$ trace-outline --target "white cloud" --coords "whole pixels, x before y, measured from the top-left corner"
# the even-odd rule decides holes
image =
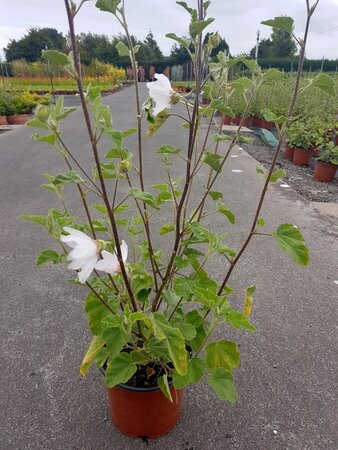
[[[226,0],[213,0],[210,8],[209,15],[216,18],[215,22],[210,26],[210,30],[218,30],[228,43],[233,54],[249,51],[255,44],[257,30],[260,29],[262,38],[270,36],[271,30],[260,24],[261,21],[282,14],[292,16],[295,20],[295,31],[298,37],[302,35],[305,21],[305,0]],[[125,0],[130,31],[140,39],[144,39],[150,28],[164,53],[168,55],[174,42],[164,37],[166,33],[173,32],[180,35],[187,34],[189,19],[188,14],[172,0]],[[6,46],[11,38],[20,39],[30,26],[53,27],[65,34],[67,30],[66,15],[63,2],[59,0],[54,2],[43,0],[15,0],[6,4],[6,8],[1,9],[1,22],[7,26],[0,27],[0,48]],[[311,24],[309,43],[307,53],[308,58],[321,58],[324,52],[326,58],[338,59],[338,30],[337,26],[338,6],[338,0],[320,0]],[[78,32],[106,33],[109,37],[123,30],[111,14],[102,12],[96,9],[93,2],[84,3],[83,8],[77,17],[76,27]],[[186,0],[191,5],[195,4],[195,0]]]

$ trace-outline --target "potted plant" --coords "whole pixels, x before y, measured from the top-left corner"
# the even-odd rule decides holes
[[[265,224],[260,215],[269,184],[284,176],[284,172],[274,168],[286,131],[285,125],[281,127],[280,138],[270,170],[262,173],[262,188],[247,235],[236,250],[221,232],[205,219],[211,214],[219,214],[224,220],[224,229],[236,226],[235,213],[226,206],[223,193],[215,190],[214,185],[240,136],[236,133],[230,137],[213,128],[213,113],[229,111],[220,89],[220,98],[213,98],[207,109],[200,106],[201,93],[207,77],[231,93],[240,93],[245,104],[243,114],[247,115],[253,95],[271,72],[263,73],[255,62],[241,58],[231,60],[226,53],[220,53],[204,74],[213,45],[202,46],[202,32],[212,20],[206,17],[209,2],[197,1],[197,10],[189,8],[184,2],[179,2],[190,16],[190,39],[167,36],[182,43],[189,55],[194,48],[193,59],[195,78],[193,98],[189,99],[175,92],[165,74],[156,74],[154,82],[148,83],[149,96],[142,108],[139,99],[139,84],[135,81],[136,99],[135,128],[118,130],[114,127],[109,109],[102,101],[99,88],[89,85],[85,93],[82,85],[74,23],[74,18],[84,2],[77,9],[72,1],[65,0],[73,50],[69,56],[51,49],[44,56],[62,65],[77,82],[91,149],[95,162],[91,175],[73,155],[61,133],[63,122],[74,109],[65,109],[61,96],[54,105],[37,107],[35,118],[27,124],[38,129],[33,138],[52,146],[65,161],[67,169],[65,173],[44,174],[48,181],[41,186],[55,193],[60,206],[49,210],[45,215],[24,215],[23,219],[39,224],[50,234],[58,247],[42,251],[37,258],[37,264],[67,262],[78,282],[87,288],[85,307],[92,339],[79,370],[84,377],[92,364],[102,369],[109,394],[113,422],[127,435],[155,437],[168,432],[179,418],[185,386],[199,382],[202,376],[221,399],[234,403],[238,397],[233,373],[239,363],[239,349],[237,344],[226,336],[216,337],[215,330],[221,326],[252,331],[256,330],[250,319],[255,289],[249,279],[242,282],[243,305],[235,307],[232,300],[234,293],[231,276],[253,237],[269,236],[301,266],[308,264],[309,254],[302,235],[296,226],[286,223],[273,230],[260,231]],[[143,159],[143,126],[148,125],[146,134],[149,139],[172,117],[179,118],[178,132],[187,127],[187,146],[179,149],[169,137],[159,146],[154,157],[162,164],[163,176],[156,185],[149,181]],[[126,41],[116,44],[120,56],[128,56],[137,81],[137,67],[135,51],[125,18],[124,3],[117,0],[98,0],[95,6],[116,16],[126,32]],[[79,194],[85,213],[84,220],[76,218],[66,206],[65,185],[72,185]],[[231,84],[227,80],[227,71],[237,63],[247,65],[251,78],[244,77]],[[300,63],[289,113],[292,114],[300,83],[301,68],[305,53],[306,32],[300,50]],[[207,269],[210,258],[215,258],[225,270],[212,277]],[[202,191],[200,180],[196,175],[202,167],[210,172]],[[275,28],[285,27],[285,17],[272,20],[267,23]],[[172,169],[173,164],[182,169],[183,179],[175,179]],[[127,147],[126,137],[133,135],[137,137],[131,148]],[[306,30],[315,7],[308,11]],[[192,192],[200,193],[197,202],[192,200]],[[207,127],[202,121],[208,109]],[[219,151],[224,141],[229,141],[227,147]],[[109,145],[99,139],[104,135]]]
[[[0,96],[0,125],[7,125],[8,121],[7,123],[6,111],[7,112],[6,102],[4,98]]]
[[[7,118],[9,124],[18,125],[22,125],[26,123],[29,119],[29,114],[27,114],[27,110],[29,106],[20,95],[16,94],[9,102],[9,114]]]
[[[292,122],[288,129],[288,147],[294,148],[293,159],[293,163],[297,165],[308,165],[312,155],[313,145],[313,135],[309,131],[303,121],[297,119]]]
[[[333,181],[337,170],[338,164],[338,146],[331,141],[325,145],[320,153],[319,157],[316,158],[314,177],[317,181],[329,182]]]

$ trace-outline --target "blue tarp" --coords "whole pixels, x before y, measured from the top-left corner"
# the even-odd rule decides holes
[[[256,132],[256,133],[262,140],[262,141],[270,147],[272,148],[276,148],[277,146],[278,141],[274,135],[269,131],[265,129],[259,128],[258,128]]]

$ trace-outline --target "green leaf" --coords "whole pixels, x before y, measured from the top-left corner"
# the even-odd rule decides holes
[[[116,178],[118,175],[116,171],[115,172],[115,167],[114,163],[100,163],[100,166],[103,178],[107,179]],[[98,167],[94,166],[93,171],[93,175],[95,180],[99,179],[97,168]]]
[[[171,290],[169,289],[165,291],[164,290],[162,294],[164,302],[168,305],[172,306],[176,306],[180,299],[180,297],[174,292]]]
[[[162,145],[157,151],[158,154],[179,154],[181,150],[180,148],[174,147],[170,145]]]
[[[47,143],[54,146],[57,141],[57,136],[53,134],[46,135],[42,135],[38,133],[34,133],[32,136],[32,138],[38,141]],[[28,125],[32,126],[36,126],[37,125],[32,125],[31,123]],[[34,119],[29,122],[33,122],[35,123]],[[26,126],[28,124],[27,122]]]
[[[107,208],[104,204],[100,205],[96,204],[98,205],[92,205],[90,206],[98,211],[103,214],[107,214]],[[114,210],[115,214],[117,213]]]
[[[213,388],[220,399],[225,400],[233,404],[238,400],[238,394],[236,388],[234,384],[234,379],[231,373],[222,367],[221,367],[214,370],[211,377],[207,381],[209,385]]]
[[[265,223],[265,222],[264,218],[258,218],[257,222],[257,226],[260,227],[264,227]]]
[[[259,71],[259,67],[256,60],[243,59],[242,62],[245,66],[246,65],[250,72],[253,74],[257,73]]]
[[[102,336],[106,343],[107,347],[108,354],[111,359],[117,356],[128,341],[128,337],[121,324],[121,327],[115,326],[111,326],[113,327],[107,326],[104,330]]]
[[[182,37],[180,37],[173,33],[169,33],[164,36],[171,39],[172,39],[181,44],[184,48],[189,49],[191,42],[190,40]]]
[[[147,138],[150,138],[154,133],[158,131],[158,130],[166,121],[169,117],[169,114],[168,109],[164,109],[164,110],[160,112],[153,118],[153,122],[149,123],[148,129],[146,134]]]
[[[159,234],[162,235],[166,234],[175,230],[175,229],[174,225],[170,224],[166,224],[160,229]]]
[[[213,135],[213,141],[215,142],[224,141],[228,141],[232,140],[232,137],[228,135],[224,134],[217,134]]]
[[[102,11],[111,12],[109,13],[115,14],[118,6],[120,4],[121,0],[97,0],[96,4],[95,6]]]
[[[248,288],[247,288],[245,292],[244,303],[243,313],[245,317],[249,318],[251,314],[252,310],[253,299],[253,295],[256,289],[256,287],[257,286],[253,285]]]
[[[151,355],[154,359],[161,358],[169,358],[167,344],[166,346],[165,341],[156,339],[157,338],[151,338],[148,343],[151,354]]]
[[[48,262],[53,262],[54,265],[63,261],[63,257],[59,255],[56,251],[47,249],[43,251],[37,256],[36,261],[36,266],[40,266]]]
[[[222,312],[222,316],[226,322],[230,324],[232,326],[237,329],[244,328],[250,331],[256,331],[256,330],[255,326],[251,324],[247,317],[245,317],[245,315],[238,311],[232,309],[228,307],[229,308],[225,308]]]
[[[78,174],[78,173],[73,170],[71,170],[66,173],[56,175],[53,181],[54,184],[64,184],[73,183],[77,184],[82,182],[84,181]]]
[[[87,373],[92,363],[100,352],[103,347],[104,347],[105,343],[104,338],[103,340],[101,336],[94,336],[91,343],[90,344],[84,357],[80,367],[80,372],[81,376],[85,376]]]
[[[216,191],[210,191],[208,194],[211,196],[212,200],[216,201],[220,199],[224,196],[222,192]]]
[[[270,178],[269,181],[270,182],[276,182],[280,180],[282,178],[286,176],[286,173],[284,169],[278,169],[272,173]],[[261,173],[264,177],[266,180],[268,176],[268,172],[263,168],[258,166],[257,168],[256,166],[256,171],[257,173]]]
[[[137,54],[140,48],[141,48],[141,44],[137,44],[139,45],[135,45],[133,48],[134,54]]]
[[[253,83],[249,78],[245,77],[241,77],[231,83],[231,87],[236,91],[241,92],[239,93],[244,93],[244,92],[252,87]]]
[[[128,382],[137,370],[137,365],[133,363],[130,354],[122,353],[113,359],[109,359],[108,365],[106,370],[105,381],[107,386],[111,388],[119,384]]]
[[[282,72],[275,68],[269,68],[263,75],[263,79],[265,80],[269,80],[277,77],[282,75]]]
[[[177,322],[173,325],[180,330],[185,340],[189,341],[195,338],[197,334],[196,328],[191,324],[189,323],[181,322]]]
[[[272,234],[276,239],[280,246],[283,251],[289,253],[296,263],[301,266],[306,266],[309,262],[309,251],[305,244],[305,241],[303,236],[299,229],[295,225],[289,224],[282,224],[277,228],[276,232]]]
[[[223,339],[222,341],[210,343],[205,350],[205,359],[208,369],[212,370],[221,367],[230,370],[234,369],[238,365],[240,360],[240,356],[239,351],[235,342],[229,341]]]
[[[294,20],[290,17],[282,16],[278,16],[273,19],[266,20],[261,22],[261,24],[269,26],[273,28],[279,29],[287,32],[291,34],[293,31],[294,24]]]
[[[124,148],[118,147],[120,148],[113,148],[111,149],[106,153],[105,158],[111,158],[122,159],[122,160],[130,158],[132,155],[128,148]],[[122,140],[119,140],[119,144],[122,144]]]
[[[225,103],[220,100],[212,100],[209,106],[211,109],[215,109],[220,111],[224,113],[226,115],[231,117],[235,117],[235,115],[231,108],[226,105]]]
[[[26,126],[30,126],[32,127],[44,129],[48,130],[48,128],[47,124],[43,121],[34,118],[26,122]],[[43,136],[38,134],[34,134],[32,135],[33,139],[40,140],[37,136]]]
[[[204,155],[204,162],[210,166],[211,168],[217,172],[220,171],[221,167],[221,160],[223,159],[222,156],[219,155],[211,152],[205,152]]]
[[[121,41],[117,43],[116,46],[115,46],[118,51],[120,57],[128,56],[128,57],[130,56],[130,52],[128,47],[124,44],[125,43]]]
[[[218,202],[217,205],[217,211],[221,213],[227,217],[231,224],[234,224],[235,222],[235,217],[234,213],[225,206],[222,202]]]
[[[161,204],[167,201],[171,201],[172,199],[173,198],[171,193],[164,191],[157,195],[156,200],[157,203],[160,204]]]
[[[202,377],[204,373],[205,367],[205,362],[201,358],[195,357],[189,361],[188,366],[188,373],[183,376],[179,375],[175,370],[173,373],[173,384],[176,389],[180,389],[190,384],[195,384],[199,382]]]
[[[46,227],[47,221],[46,217],[41,215],[21,215],[20,214],[19,219],[27,221],[38,224],[44,227]]]
[[[130,188],[130,193],[135,199],[140,200],[143,202],[156,209],[160,209],[157,200],[148,192],[144,192],[136,188]]]
[[[107,325],[103,322],[107,317],[112,315],[112,312],[104,305],[101,302],[93,293],[92,293],[87,296],[85,304],[85,310],[88,317],[89,327],[91,331],[94,335],[102,335],[103,331]],[[109,301],[109,306],[116,312],[119,305],[118,301]]]
[[[43,50],[42,53],[42,57],[57,65],[64,66],[68,64],[69,64],[69,62],[68,55],[59,51],[55,50]]]
[[[160,340],[165,339],[170,357],[178,374],[184,375],[188,372],[188,367],[187,352],[185,348],[185,341],[183,337],[181,332],[176,328],[172,327],[164,318],[160,313],[154,313],[153,317],[154,323],[155,337]]]
[[[197,14],[197,11],[189,7],[186,2],[182,1],[177,1],[176,3],[184,8],[190,15]]]
[[[336,88],[334,79],[330,76],[324,73],[319,73],[310,83],[310,85],[314,86],[322,90],[328,94],[333,97],[337,96]]]
[[[271,175],[269,182],[276,182],[280,180],[282,178],[286,176],[286,173],[284,169],[276,169]]]
[[[239,141],[244,143],[251,144],[253,142],[253,138],[248,137],[241,135],[239,135]]]
[[[62,66],[68,73],[70,75],[74,77],[76,76],[76,71],[74,67],[74,65],[73,52],[71,52],[67,55],[57,50],[42,50],[41,54],[43,58],[47,59],[54,64]]]
[[[199,34],[210,24],[215,20],[214,18],[210,18],[205,20],[199,21],[192,21],[189,28],[189,32],[192,39],[196,38],[198,34]]]
[[[168,382],[167,374],[164,374],[164,375],[158,378],[157,381],[158,386],[167,399],[171,402],[173,402],[172,396],[171,395],[170,388]]]
[[[263,114],[264,119],[268,121],[268,122],[272,122],[280,124],[284,123],[286,119],[287,118],[283,115],[278,116],[268,108],[263,108],[261,111],[262,116]]]

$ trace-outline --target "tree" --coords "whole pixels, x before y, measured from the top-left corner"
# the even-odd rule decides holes
[[[211,58],[215,58],[219,52],[223,52],[226,51],[228,55],[230,54],[230,50],[229,46],[225,40],[225,39],[221,37],[218,46],[212,49],[211,54]],[[205,36],[203,43],[204,44],[206,44],[208,42],[210,35],[210,33],[207,33]]]
[[[151,30],[149,30],[149,32],[146,37],[143,43],[146,46],[152,51],[154,61],[161,60],[163,59],[163,55],[161,50],[158,45],[153,35]]]
[[[279,29],[274,28],[270,38],[264,39],[259,43],[258,52],[258,58],[264,58],[279,57],[284,58],[291,57],[295,56],[296,50],[296,45],[291,35],[287,32]],[[253,58],[255,57],[255,53],[256,47],[253,47],[250,52],[250,56]]]
[[[296,46],[294,41],[292,37],[288,32],[278,29],[273,28],[273,32],[271,36],[272,43],[273,49],[273,56],[278,57],[291,57],[295,55],[296,51]]]
[[[66,47],[66,40],[63,35],[53,28],[37,28],[31,27],[25,36],[17,41],[12,39],[4,50],[5,56],[7,61],[11,61],[20,59],[24,59],[28,62],[35,62],[41,58],[41,51],[48,47],[48,49],[55,49],[63,51]]]
[[[258,52],[258,57],[261,58],[268,58],[274,56],[273,53],[273,43],[269,37],[268,39],[264,39],[259,43]],[[255,59],[256,50],[256,46],[252,48],[250,52],[250,56]]]
[[[95,59],[105,62],[114,63],[118,55],[117,51],[114,45],[106,35],[102,35],[89,33],[82,33],[77,36],[78,46],[81,57],[81,62],[88,65]]]

